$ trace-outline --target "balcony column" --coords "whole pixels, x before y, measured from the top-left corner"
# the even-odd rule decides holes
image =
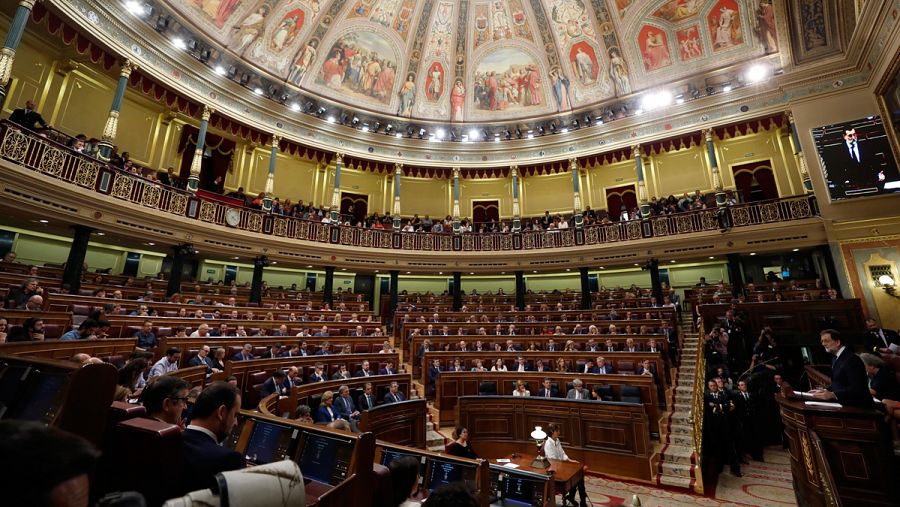
[[[590,289],[590,284],[588,272],[588,268],[586,267],[579,268],[580,273],[581,291],[581,310],[590,310],[592,307],[592,299]]]
[[[662,286],[660,278],[659,265],[659,261],[656,259],[650,259],[646,265],[650,272],[651,282],[651,290],[658,303],[662,303]]]
[[[705,129],[703,132],[706,142],[710,168],[711,178],[715,191],[715,197],[717,206],[722,207],[726,205],[726,194],[724,193],[720,171],[718,165],[712,129]]]
[[[327,303],[330,307],[333,302],[333,294],[334,272],[335,268],[332,266],[325,266],[325,280],[323,290],[323,303]]]
[[[740,255],[735,253],[726,254],[728,265],[727,267],[732,288],[732,295],[735,297],[743,293],[743,269]]]
[[[167,285],[166,296],[169,297],[181,291],[183,267],[187,258],[195,253],[192,245],[188,244],[180,244],[173,247],[172,264]]]
[[[516,305],[519,310],[522,311],[525,309],[525,295],[526,287],[524,277],[524,271],[515,271],[515,289]]]
[[[461,309],[462,303],[461,276],[461,272],[452,272],[453,280],[454,285],[452,294],[453,300],[453,311],[458,311]]]
[[[90,237],[94,229],[80,225],[75,225],[73,239],[65,266],[62,279],[62,286],[68,288],[70,294],[78,294],[79,292],[82,275],[83,267]]]
[[[192,193],[196,193],[198,189],[202,166],[202,162],[205,145],[205,139],[207,132],[209,120],[214,110],[208,106],[204,105],[201,117],[197,141],[193,158],[190,168],[190,172],[187,183],[187,190]]]
[[[277,135],[273,135],[272,138],[270,154],[270,158],[267,178],[264,189],[264,196],[262,206],[262,210],[267,213],[271,212],[272,208],[275,174],[277,159],[277,155],[281,138]]]
[[[18,5],[13,18],[3,46],[0,50],[0,107],[3,106],[8,91],[7,86],[10,80],[17,49],[19,45],[32,10],[37,0],[21,0]]]
[[[643,165],[640,145],[635,145],[633,148],[633,154],[635,161],[638,191],[638,196],[641,218],[648,218],[650,215],[650,208],[644,176]]]
[[[254,267],[252,276],[250,296],[250,302],[261,306],[262,302],[262,289],[264,268],[269,265],[269,259],[265,256],[259,256],[254,259]]]
[[[399,297],[399,270],[392,270],[389,272],[390,276],[390,313],[392,317],[397,310]]]
[[[808,168],[805,157],[802,150],[797,129],[792,112],[788,112],[788,117],[794,154],[796,158],[805,191],[808,194],[813,192],[813,190]]]
[[[341,174],[343,163],[343,154],[337,153],[335,159],[335,164],[334,183],[331,202],[331,222],[336,224],[340,223],[340,186]]]
[[[518,167],[514,165],[511,168],[512,202],[512,210],[513,216],[512,233],[521,233],[521,214],[519,196],[519,184]]]
[[[460,168],[455,166],[452,170],[453,182],[453,195],[452,218],[452,228],[454,234],[461,234],[460,216],[460,185],[459,181],[460,175]]]
[[[573,178],[573,193],[574,201],[573,205],[574,211],[574,226],[579,229],[583,227],[583,217],[582,212],[583,208],[582,204],[580,188],[580,176],[577,158],[569,158],[569,168]]]
[[[101,140],[98,145],[99,151],[99,155],[102,160],[109,160],[117,133],[119,115],[130,75],[137,66],[129,60],[125,60],[121,65],[119,79],[110,110],[102,133]]]
[[[395,163],[394,190],[394,200],[392,213],[393,217],[393,228],[395,231],[399,231],[401,223],[400,215],[401,211],[400,201],[401,185],[402,172],[403,164],[399,163]]]

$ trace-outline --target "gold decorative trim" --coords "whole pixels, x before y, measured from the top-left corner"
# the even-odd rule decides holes
[[[54,176],[59,176],[67,158],[65,153],[58,149],[54,148],[48,148],[42,155],[39,165],[40,170],[45,173]]]
[[[817,473],[816,475],[814,460],[811,451],[811,445],[807,433],[803,431],[798,431],[804,463],[806,469],[808,481],[814,486],[818,486]]]
[[[0,85],[6,84],[10,80],[16,53],[15,49],[4,47],[0,51]]]
[[[116,197],[122,199],[129,199],[135,182],[133,178],[121,174],[117,174],[114,181],[111,193],[113,197]]]
[[[142,205],[153,208],[157,208],[159,204],[162,194],[162,189],[156,185],[144,185],[141,200]]]
[[[178,215],[184,215],[187,209],[188,199],[185,195],[175,193],[172,197],[169,204],[169,212]]]
[[[95,187],[97,178],[101,167],[96,163],[82,160],[75,175],[75,183],[80,186],[88,188],[92,188]]]
[[[0,153],[4,157],[12,160],[16,162],[22,162],[27,154],[29,142],[27,137],[20,131],[13,129],[7,129],[3,144],[0,148]]]

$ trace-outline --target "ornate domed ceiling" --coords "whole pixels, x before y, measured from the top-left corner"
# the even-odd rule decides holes
[[[275,83],[287,93],[312,95],[354,110],[421,121],[485,123],[527,120],[585,110],[621,96],[750,61],[779,51],[779,23],[772,0],[495,0],[489,1],[401,0],[159,0],[185,28],[207,40],[213,48],[206,63],[220,69],[240,65],[260,73],[252,78],[262,83]]]

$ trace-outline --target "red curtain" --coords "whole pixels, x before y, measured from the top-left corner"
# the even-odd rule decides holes
[[[609,214],[610,220],[617,221],[621,214],[621,209],[623,205],[629,211],[637,207],[637,199],[634,184],[624,186],[606,189],[607,209]]]
[[[733,167],[732,170],[734,175],[736,187],[742,198],[742,202],[752,202],[779,198],[779,196],[774,174],[769,161],[762,161]]]
[[[498,201],[495,200],[491,201],[473,201],[473,222],[477,225],[484,223],[489,223],[493,220],[499,221],[499,206]]]
[[[231,165],[235,147],[235,142],[214,134],[207,133],[205,140],[205,146],[209,156],[204,156],[201,168],[200,181],[199,185],[201,189],[213,191],[221,191],[221,188],[213,188],[213,183],[217,177],[221,177],[223,182]],[[191,125],[185,125],[178,146],[178,150],[182,155],[179,176],[185,182],[189,174],[199,130]]]

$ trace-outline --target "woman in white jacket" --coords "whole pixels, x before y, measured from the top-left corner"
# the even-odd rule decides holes
[[[561,429],[558,423],[550,423],[547,428],[549,436],[543,446],[545,458],[562,461],[576,461],[570,459],[565,452],[562,446],[560,438]],[[575,492],[578,491],[581,501],[580,506],[588,506],[585,486],[583,478],[579,483],[574,486],[568,491],[564,497],[564,505],[570,504],[575,505]]]

